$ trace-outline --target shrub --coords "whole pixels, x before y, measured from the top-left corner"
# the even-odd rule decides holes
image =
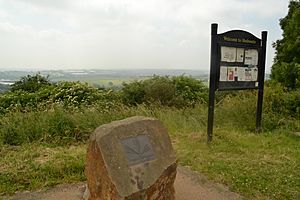
[[[147,103],[154,103],[156,102],[162,105],[169,106],[173,105],[174,103],[174,99],[176,90],[175,86],[172,82],[172,81],[169,77],[165,77],[155,76],[153,78],[146,80],[143,82],[145,91],[144,102]]]
[[[47,75],[47,77],[45,77],[38,73],[39,74],[33,75],[35,76],[28,75],[23,77],[18,81],[15,82],[11,87],[11,91],[23,90],[24,91],[31,92],[35,92],[39,90],[42,87],[47,86],[52,84],[50,82]]]
[[[111,90],[100,90],[79,82],[60,82],[60,83],[44,86],[34,93],[22,90],[11,91],[4,94],[0,95],[0,114],[8,113],[13,110],[16,110],[25,112],[29,110],[43,110],[51,108],[55,104],[63,105],[65,109],[66,108],[78,108],[82,106],[90,106],[96,104],[98,104],[105,108],[111,107],[119,103],[119,95],[115,92]]]
[[[142,81],[134,81],[131,83],[123,83],[122,94],[122,98],[124,103],[128,105],[135,105],[143,103],[145,94],[145,90],[144,85]]]
[[[149,79],[141,81],[135,81],[131,83],[123,83],[122,96],[123,102],[128,105],[136,105],[144,103],[146,104],[157,103],[166,106],[184,107],[193,106],[197,103],[202,102],[200,103],[207,102],[208,96],[208,91],[202,82],[191,77],[183,76],[170,77],[164,76],[154,76]]]
[[[184,75],[180,76],[177,76],[172,78],[173,83],[175,86],[176,92],[176,96],[178,96],[182,97],[184,101],[191,105],[195,105],[196,102],[204,103],[208,102],[208,88],[200,81],[191,77],[183,76]]]
[[[300,89],[298,89],[291,91],[281,85],[281,84],[273,82],[270,82],[266,84],[266,86],[264,98],[264,108],[267,112],[271,112],[282,115],[296,117],[300,118]]]
[[[91,87],[86,83],[74,82],[61,82],[57,84],[57,86],[52,89],[50,94],[51,94],[50,98],[49,98],[51,102],[61,103],[65,106],[80,106],[81,104],[90,105],[98,100],[99,97],[101,92],[95,88]]]

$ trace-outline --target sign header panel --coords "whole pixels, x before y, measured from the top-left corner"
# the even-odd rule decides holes
[[[248,32],[241,30],[233,30],[220,34],[218,34],[218,42],[228,42],[234,44],[254,45],[259,46],[261,45],[261,40],[252,34]]]

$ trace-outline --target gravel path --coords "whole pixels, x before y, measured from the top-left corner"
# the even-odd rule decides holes
[[[197,173],[193,172],[187,168],[179,166],[175,183],[176,200],[239,200],[244,198],[239,195],[229,191],[226,187],[220,184],[213,183],[209,181],[203,176]],[[18,193],[11,198],[13,200],[70,200],[81,200],[82,195],[85,189],[85,183],[77,183],[79,184],[61,185],[49,189],[45,191],[27,192]]]

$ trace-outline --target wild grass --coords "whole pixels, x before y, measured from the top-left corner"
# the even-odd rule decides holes
[[[278,131],[274,134],[265,134],[257,135],[250,132],[243,132],[232,130],[216,130],[214,140],[209,146],[205,145],[205,135],[201,135],[196,133],[192,134],[182,135],[175,139],[174,145],[181,164],[189,166],[194,170],[205,174],[212,179],[217,182],[223,183],[229,186],[231,190],[236,191],[251,199],[299,199],[300,195],[299,174],[300,167],[299,166],[300,161],[299,152],[299,139],[292,135],[284,131]]]
[[[85,180],[84,173],[84,166],[86,150],[86,146],[83,144],[76,144],[65,146],[56,146],[40,143],[32,143],[30,144],[24,144],[21,146],[1,145],[0,150],[0,196],[5,195],[12,194],[17,191],[30,190],[47,187],[62,183],[76,182]]]
[[[95,106],[72,110],[67,110],[59,106],[46,111],[18,112],[11,112],[1,117],[0,136],[0,195],[12,195],[15,191],[32,190],[47,187],[57,184],[84,181],[84,166],[88,137],[95,128],[105,123],[136,115],[140,115],[158,118],[165,124],[169,131],[173,145],[181,165],[189,166],[194,170],[204,174],[212,180],[228,185],[231,190],[238,192],[250,199],[300,199],[300,138],[291,133],[300,131],[300,118],[272,112],[265,106],[263,121],[263,132],[259,134],[255,133],[255,111],[256,97],[254,93],[247,92],[230,95],[217,104],[215,112],[215,121],[213,142],[209,145],[206,144],[206,131],[207,109],[205,104],[199,104],[194,107],[179,109],[157,105],[130,107],[119,105],[108,110]]]

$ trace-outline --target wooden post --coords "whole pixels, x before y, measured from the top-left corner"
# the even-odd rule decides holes
[[[209,90],[209,97],[208,116],[207,136],[207,143],[209,143],[212,141],[213,133],[214,110],[215,98],[216,81],[217,55],[217,45],[216,40],[217,34],[218,24],[212,24],[211,27],[211,51],[210,70]]]
[[[265,67],[266,49],[267,35],[267,31],[263,31],[261,35],[262,37],[262,50],[260,58],[260,68],[259,78],[258,83],[259,81],[258,90],[258,99],[257,104],[256,121],[256,132],[261,132],[261,127],[262,113],[263,99],[264,85],[265,71]]]

